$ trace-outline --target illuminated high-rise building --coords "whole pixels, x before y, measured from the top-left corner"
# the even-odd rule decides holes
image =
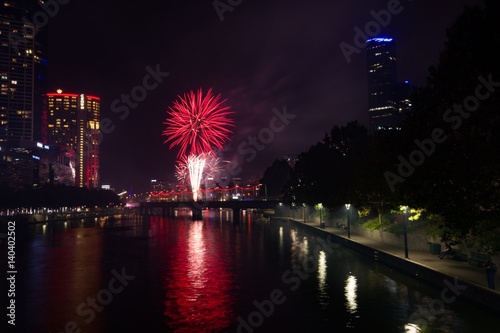
[[[402,123],[407,115],[413,110],[411,100],[411,96],[416,88],[406,80],[402,83],[398,83],[396,50],[395,43],[393,38],[380,36],[366,40],[366,47],[368,74],[368,86],[369,128],[372,133],[378,130],[394,130],[401,129]]]
[[[366,45],[368,73],[368,100],[370,127],[372,131],[383,128],[387,128],[395,125],[397,121],[396,116],[397,112],[396,103],[395,89],[397,81],[397,68],[395,46],[393,38],[383,37],[378,37],[367,40]]]
[[[46,82],[47,62],[46,57],[47,35],[47,28],[36,26],[30,22],[36,12],[41,10],[39,4],[43,1],[29,0],[4,0],[0,5],[0,143],[5,142],[14,143],[24,141],[34,141],[40,139],[42,104],[42,96],[46,91]]]
[[[61,89],[56,92],[47,94],[47,108],[43,117],[46,124],[46,136],[45,141],[50,144],[61,146],[61,158],[66,159],[65,164],[70,165],[74,171],[75,186],[95,188],[99,188],[99,144],[100,134],[99,127],[100,105],[100,98],[93,96],[83,94],[63,93]]]
[[[400,121],[398,114],[396,90],[397,80],[397,68],[395,43],[393,38],[385,37],[377,37],[366,40],[366,48],[368,72],[368,93],[369,123],[371,132],[380,129],[390,129],[399,125]]]

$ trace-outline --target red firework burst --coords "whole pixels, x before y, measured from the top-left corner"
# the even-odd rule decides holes
[[[220,94],[216,96],[212,95],[211,87],[205,96],[200,88],[196,93],[191,91],[178,98],[169,109],[168,114],[170,117],[163,123],[168,126],[161,134],[168,137],[163,143],[170,142],[169,149],[177,145],[181,146],[177,156],[187,155],[186,153],[197,155],[206,152],[212,151],[214,147],[222,148],[224,143],[229,139],[229,135],[233,132],[228,128],[234,126],[234,121],[227,116],[235,112],[228,111],[231,107],[222,105],[227,100],[220,100]]]

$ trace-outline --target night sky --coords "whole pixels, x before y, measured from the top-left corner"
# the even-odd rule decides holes
[[[296,155],[318,142],[334,126],[342,126],[355,119],[364,125],[368,125],[366,65],[364,51],[352,54],[349,64],[339,45],[344,42],[354,46],[355,26],[365,30],[365,24],[375,20],[370,11],[386,10],[390,5],[394,12],[380,34],[392,36],[396,41],[399,81],[408,80],[418,87],[425,84],[429,66],[436,64],[446,38],[446,30],[463,10],[464,5],[478,4],[481,0],[405,1],[381,1],[367,0],[323,1],[223,0],[218,3],[240,4],[223,13],[222,22],[211,0],[197,1],[147,1],[135,2],[119,1],[73,0],[60,7],[45,29],[49,29],[49,90],[60,88],[67,92],[84,93],[101,97],[101,118],[108,118],[110,131],[104,134],[101,146],[101,182],[120,190],[147,191],[151,179],[174,179],[175,163],[178,148],[169,149],[162,134],[168,108],[179,95],[191,90],[211,88],[231,105],[236,127],[222,157],[237,164],[233,177],[261,177],[267,166],[284,155]],[[158,82],[147,80],[151,88],[143,100],[136,103],[132,100],[127,114],[121,96],[138,90],[149,71],[159,71]],[[260,151],[252,147],[248,138],[260,134],[272,134],[265,144],[259,142]]]

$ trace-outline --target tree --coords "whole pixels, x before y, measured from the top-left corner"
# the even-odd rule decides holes
[[[375,211],[378,217],[380,223],[382,223],[382,215],[399,204],[405,204],[398,192],[392,192],[384,175],[387,171],[393,169],[393,163],[397,161],[396,141],[398,143],[399,133],[391,131],[382,131],[373,136],[370,141],[359,148],[353,158],[353,169],[354,179],[352,183],[353,199],[353,203],[359,207],[369,207],[371,211]]]
[[[265,185],[267,196],[273,198],[282,197],[286,190],[286,185],[289,183],[292,169],[289,163],[286,160],[283,159],[279,160],[275,160],[271,166],[267,167],[262,178],[261,182]]]
[[[15,190],[4,185],[0,185],[2,198],[6,193],[11,197],[1,203],[1,208],[7,208],[30,207],[48,207],[52,208],[85,206],[92,207],[96,206],[119,205],[120,201],[118,195],[111,190],[83,188],[61,185],[56,185],[48,183],[40,187],[36,188],[29,187],[19,190]]]
[[[500,116],[498,112],[500,102],[500,51],[490,46],[500,44],[500,29],[497,21],[500,16],[500,4],[496,1],[486,0],[483,6],[467,7],[454,24],[448,29],[445,47],[436,66],[430,68],[426,87],[419,90],[413,99],[415,111],[405,127],[406,136],[401,141],[406,143],[410,149],[416,149],[415,140],[428,140],[437,128],[443,131],[441,143],[427,141],[428,152],[424,163],[417,168],[413,175],[401,185],[401,190],[412,203],[443,216],[446,230],[450,231],[455,239],[462,239],[474,237],[492,228],[500,211],[500,157],[498,153],[500,145]],[[491,240],[482,247],[493,247],[498,241]]]
[[[352,200],[352,185],[354,177],[352,164],[353,158],[360,147],[364,146],[368,140],[367,131],[365,127],[355,121],[341,127],[334,126],[330,132],[325,134],[324,139],[314,145],[306,152],[301,153],[293,170],[290,184],[290,188],[297,201],[313,205],[321,202],[326,208],[334,208]]]

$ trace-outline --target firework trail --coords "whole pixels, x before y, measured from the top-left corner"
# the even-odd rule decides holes
[[[210,178],[215,178],[219,174],[222,169],[222,163],[228,163],[228,161],[222,161],[212,152],[197,155],[206,160],[202,178],[202,182],[207,180]],[[184,155],[178,162],[176,169],[176,179],[183,183],[189,182],[188,157]]]
[[[210,178],[215,178],[221,170],[221,160],[212,152],[207,153],[203,153],[199,155],[190,155],[181,159],[176,167],[176,176],[179,181],[184,182],[189,182],[193,190],[193,196],[197,198],[201,183],[206,181]]]
[[[206,161],[203,155],[190,155],[188,158],[187,166],[189,173],[189,177],[193,193],[193,200],[197,201],[200,188],[200,186]]]
[[[229,140],[229,136],[232,132],[229,128],[234,126],[234,121],[227,116],[233,113],[229,111],[230,107],[222,104],[227,100],[221,100],[220,95],[214,96],[210,88],[205,96],[200,88],[196,93],[192,91],[179,97],[168,110],[169,117],[164,123],[167,127],[161,134],[168,137],[163,143],[170,143],[169,150],[175,146],[181,146],[178,153],[179,163],[177,170],[177,177],[183,179],[189,178],[193,194],[193,200],[197,200],[201,182],[204,172],[205,165],[211,165],[210,157],[214,147],[222,149],[224,143]]]

